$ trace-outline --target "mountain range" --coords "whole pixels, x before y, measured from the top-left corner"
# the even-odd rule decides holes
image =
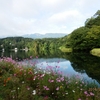
[[[58,38],[63,37],[68,34],[66,33],[67,34],[63,33],[47,33],[45,34],[36,33],[32,34],[28,34],[22,35],[22,37],[29,38],[37,39],[46,38]]]

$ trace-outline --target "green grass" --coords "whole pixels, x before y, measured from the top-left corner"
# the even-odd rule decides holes
[[[84,81],[84,79],[80,79],[79,76],[73,76],[69,78],[69,77],[61,75],[61,73],[59,76],[58,72],[53,72],[49,65],[48,69],[49,71],[50,72],[45,72],[42,70],[38,69],[34,66],[29,67],[30,65],[27,67],[22,65],[23,64],[19,64],[11,59],[12,58],[5,58],[0,60],[0,100],[99,100],[100,96],[99,93],[100,95],[99,87],[94,83],[89,83]]]
[[[72,52],[72,48],[67,48],[62,46],[63,47],[58,48],[63,52]]]
[[[90,51],[90,52],[92,55],[100,57],[100,48],[95,48]]]

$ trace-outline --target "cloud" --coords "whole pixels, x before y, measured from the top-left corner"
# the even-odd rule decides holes
[[[71,23],[73,19],[74,20],[76,19],[80,18],[78,19],[82,18],[82,15],[76,10],[70,10],[72,11],[67,11],[59,13],[53,15],[49,18],[50,22],[53,22],[58,24],[59,22],[60,24],[63,23],[61,24],[66,23]]]
[[[31,18],[37,14],[38,13],[37,10],[39,4],[35,1],[37,0],[13,0],[12,3],[12,11],[15,16],[17,16],[29,18],[31,17]]]

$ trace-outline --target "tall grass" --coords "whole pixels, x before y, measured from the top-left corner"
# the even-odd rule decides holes
[[[11,59],[12,58],[2,58],[4,59],[0,59],[0,100],[100,100],[100,89],[94,83],[90,83],[86,82],[79,77],[78,75],[70,77],[70,78],[66,76],[66,77],[62,75],[57,72],[54,72],[50,66],[48,67],[47,71],[42,70],[37,68],[31,64],[31,68],[29,64],[28,67],[24,66],[21,64],[19,64]]]

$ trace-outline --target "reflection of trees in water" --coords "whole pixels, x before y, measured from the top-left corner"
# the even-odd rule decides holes
[[[73,53],[69,54],[66,54],[65,58],[66,56],[66,59],[70,60],[71,64],[75,71],[83,73],[86,72],[88,76],[94,79],[96,79],[100,84],[100,58],[98,57],[93,56],[89,54],[83,53],[79,53],[81,54],[76,53],[72,54]]]
[[[40,58],[52,58],[59,57],[60,58],[63,53],[57,49],[50,49],[48,50],[42,50],[37,52],[37,54],[34,54],[34,57],[38,56]]]
[[[38,51],[40,50],[37,51],[37,50],[25,52],[25,51],[11,52],[6,52],[2,53],[1,51],[0,56],[1,57],[10,57],[14,59],[15,61],[17,57],[20,61],[21,60],[28,58],[29,59],[31,55],[34,59],[37,55],[39,58],[50,58],[59,57],[60,58],[62,54],[62,52],[58,50],[54,49],[49,49],[51,50],[42,50]]]
[[[9,57],[15,60],[22,60],[27,58],[28,56],[28,55],[25,51],[15,52],[9,52],[11,51],[7,52],[8,51],[2,53],[1,51],[0,56],[1,57]]]

